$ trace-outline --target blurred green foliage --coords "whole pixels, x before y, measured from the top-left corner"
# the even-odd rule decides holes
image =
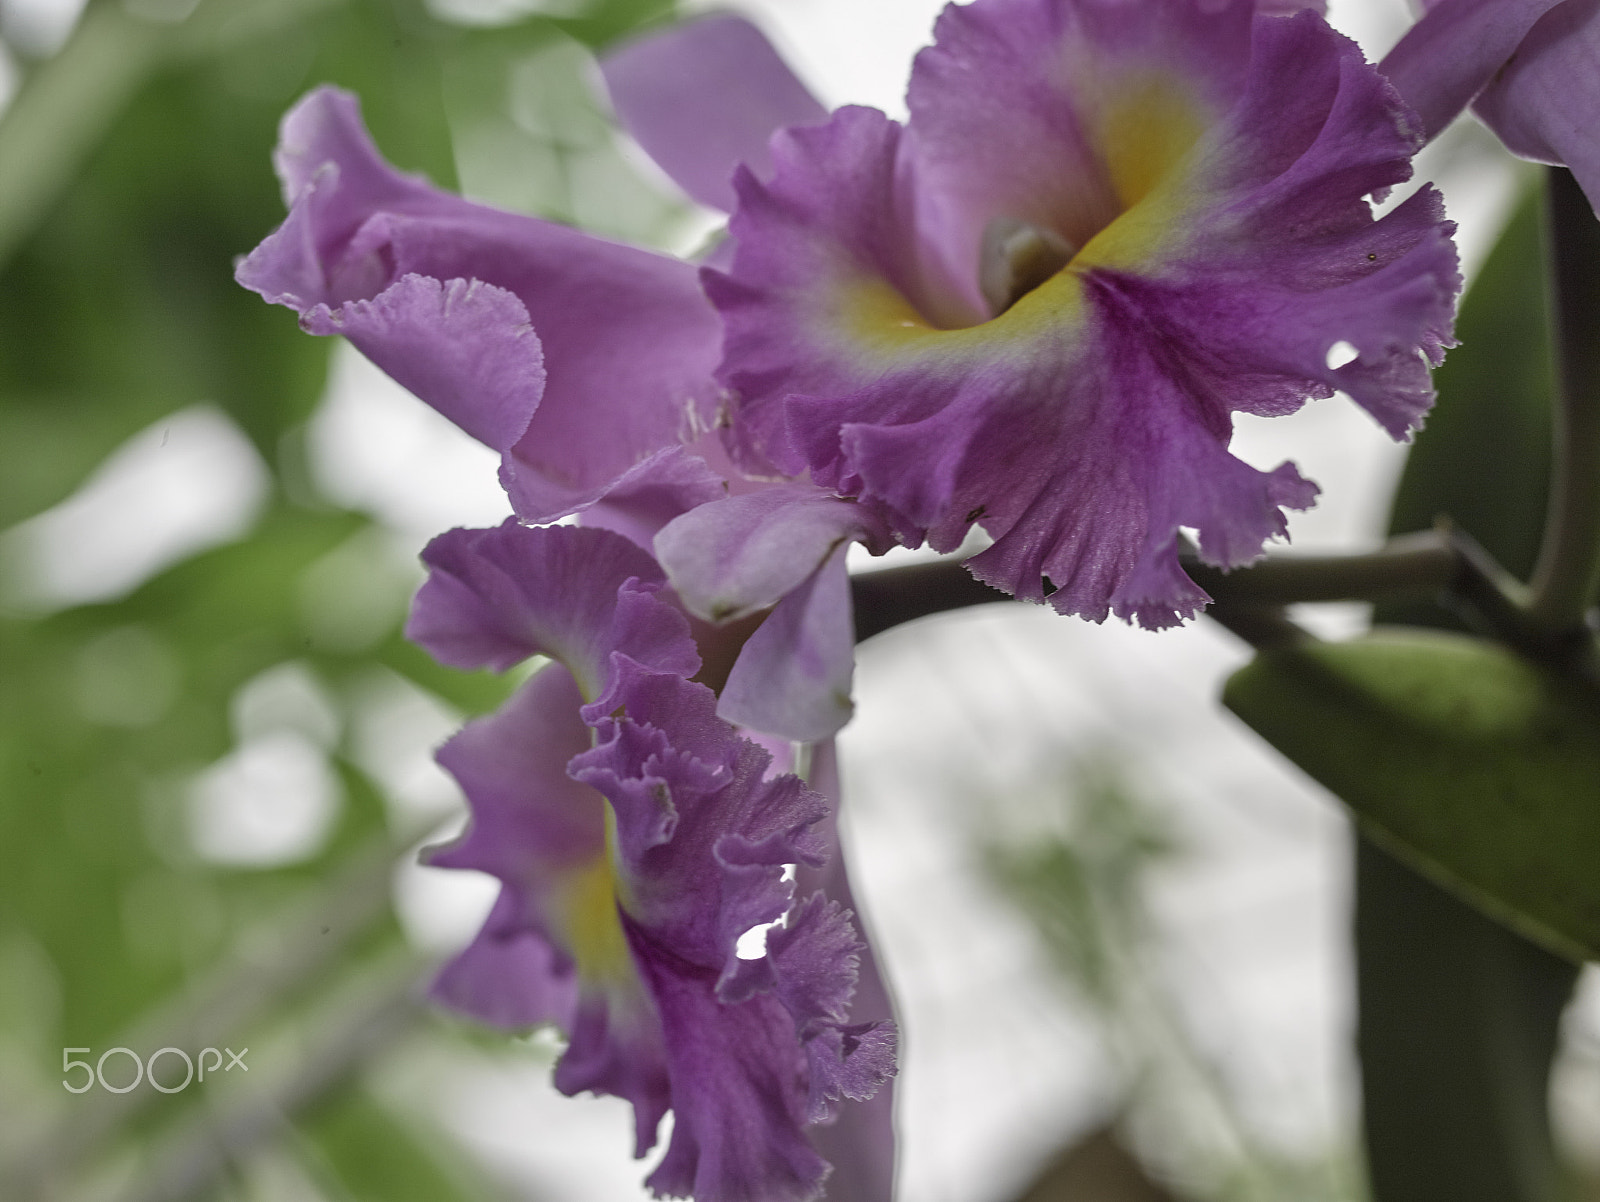
[[[462,145],[498,128],[501,154],[602,157],[635,208],[607,211],[614,233],[660,238],[688,209],[627,168],[583,88],[585,51],[671,14],[664,0],[603,0],[490,26],[445,19],[416,0],[204,0],[182,21],[142,21],[114,0],[93,0],[72,40],[53,58],[24,61],[19,93],[0,120],[0,227],[0,502],[0,530],[70,497],[117,446],[169,415],[207,401],[239,426],[271,472],[267,502],[246,539],[186,557],[117,599],[44,612],[7,602],[0,611],[0,1197],[37,1198],[241,1195],[253,1156],[288,1157],[326,1196],[392,1202],[498,1197],[447,1139],[384,1107],[361,1082],[362,1057],[280,1057],[302,1073],[262,1089],[298,1127],[263,1126],[216,1164],[200,1088],[73,1096],[60,1086],[62,1047],[157,1049],[156,1036],[196,1053],[200,1042],[291,1049],[313,1038],[352,980],[400,957],[387,989],[403,1006],[428,966],[408,948],[388,902],[392,862],[415,838],[354,744],[370,680],[398,678],[456,713],[485,712],[506,695],[507,681],[441,670],[398,635],[413,578],[404,570],[368,570],[359,551],[381,533],[374,515],[347,511],[317,491],[305,468],[304,428],[326,390],[331,342],[303,336],[291,316],[234,285],[231,266],[284,216],[269,157],[280,115],[309,86],[330,81],[357,91],[376,141],[396,164],[452,188],[473,160]],[[276,867],[231,867],[198,854],[185,812],[195,774],[237,750],[240,690],[283,664],[297,664],[334,717],[325,756],[340,799],[333,827],[310,855]],[[586,216],[569,189],[528,187],[488,198],[568,220]],[[528,129],[519,87],[569,92],[570,125]],[[112,26],[137,33],[116,62],[125,84],[94,75],[95,38]],[[460,1032],[416,1015],[383,1028],[391,1041],[462,1038]],[[537,62],[561,46],[567,72],[553,83]],[[248,1090],[230,1079],[216,1086],[248,1102]],[[163,1185],[147,1174],[189,1166]],[[31,164],[43,201],[27,200]],[[4,595],[28,591],[13,574]]]

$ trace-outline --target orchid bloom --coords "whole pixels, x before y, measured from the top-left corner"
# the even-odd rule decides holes
[[[1422,133],[1392,86],[1314,12],[1262,15],[1249,0],[1203,5],[1190,0],[984,0],[947,8],[913,68],[904,127],[871,109],[842,108],[825,124],[788,129],[773,140],[771,177],[736,172],[731,264],[704,274],[726,334],[718,377],[731,398],[730,446],[747,472],[802,476],[879,514],[902,542],[952,551],[976,523],[995,540],[967,566],[1002,591],[1099,621],[1110,612],[1158,628],[1192,616],[1208,599],[1178,566],[1179,530],[1195,529],[1202,559],[1227,568],[1249,562],[1317,492],[1290,463],[1260,472],[1227,453],[1234,412],[1284,415],[1311,398],[1346,392],[1398,440],[1417,428],[1433,397],[1428,370],[1448,344],[1459,272],[1438,194],[1425,187],[1376,220],[1367,199],[1406,179]],[[1352,361],[1333,366],[1328,354],[1342,343],[1356,349]],[[663,560],[675,583],[684,574],[670,553]]]
[[[527,528],[510,521],[499,529],[449,532],[431,543],[423,558],[432,571],[416,602],[407,635],[450,666],[503,669],[537,654],[552,657],[497,713],[471,723],[438,753],[467,795],[473,820],[462,840],[432,855],[433,865],[483,870],[503,882],[499,899],[478,938],[440,975],[435,996],[486,1022],[513,1028],[553,1022],[571,1038],[554,1077],[563,1093],[593,1090],[629,1099],[636,1115],[636,1156],[647,1153],[669,1108],[676,1119],[667,1152],[646,1183],[659,1194],[719,1202],[813,1199],[830,1167],[806,1138],[806,1127],[832,1119],[841,1099],[869,1099],[894,1071],[894,1027],[846,1020],[861,949],[846,911],[819,891],[795,904],[785,865],[821,866],[829,848],[817,827],[828,807],[795,776],[770,774],[769,755],[716,717],[712,690],[691,680],[701,664],[685,615],[663,598],[661,571],[644,551],[611,531],[567,527]],[[746,931],[772,922],[763,956],[740,959],[736,945]]]

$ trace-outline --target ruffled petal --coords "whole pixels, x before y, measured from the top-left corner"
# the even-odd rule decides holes
[[[833,1167],[828,1189],[837,1197],[858,1202],[893,1202],[895,1174],[894,1083],[891,1077],[869,1100],[840,1100],[837,1121],[813,1128],[812,1142]],[[845,848],[838,843],[837,828],[843,803],[835,742],[831,739],[812,746],[809,782],[829,803],[833,811],[820,825],[840,851],[821,867],[799,866],[796,877],[797,893],[805,897],[817,892],[860,917],[850,884]],[[857,954],[857,977],[852,1009],[854,1017],[870,1020],[863,1029],[881,1046],[892,1027],[893,1003],[866,932]],[[864,1066],[873,1061],[868,1058],[856,1062]]]
[[[568,669],[553,663],[536,674],[495,713],[470,723],[438,752],[439,761],[461,785],[471,810],[471,823],[459,841],[429,853],[430,865],[485,871],[503,882],[500,897],[474,942],[442,970],[431,991],[438,1000],[482,1021],[512,1029],[553,1022],[569,1035],[569,1045],[555,1071],[556,1086],[569,1094],[592,1090],[625,1098],[635,1105],[637,1155],[654,1145],[656,1129],[671,1100],[661,1029],[652,1000],[635,969],[618,910],[607,842],[606,801],[600,794],[568,776],[567,764],[590,745],[591,732],[580,717],[581,697]]]
[[[1132,11],[1116,6],[1015,0],[952,10],[940,29],[959,28],[963,38],[925,54],[946,89],[991,78],[1010,45],[1021,77],[1039,58],[1034,43],[1054,30],[1053,60],[1085,64],[1083,79],[1058,71],[1032,83],[1041,131],[1076,113],[1096,179],[1018,214],[1025,192],[1057,185],[1022,171],[948,196],[937,182],[950,175],[933,152],[971,94],[942,98],[937,121],[908,141],[897,126],[870,110],[841,110],[827,127],[780,136],[772,185],[741,176],[733,271],[706,280],[730,333],[722,378],[739,399],[734,428],[746,463],[796,473],[881,510],[903,540],[952,551],[975,522],[995,538],[973,571],[1014,595],[1097,620],[1112,612],[1156,628],[1190,617],[1207,599],[1177,566],[1177,529],[1197,528],[1204,558],[1227,567],[1250,561],[1284,526],[1283,509],[1308,506],[1316,492],[1289,464],[1261,473],[1227,454],[1235,410],[1277,415],[1343,388],[1399,437],[1416,427],[1433,394],[1426,370],[1448,344],[1458,276],[1449,227],[1431,189],[1375,222],[1366,197],[1406,178],[1418,140],[1412,118],[1355,47],[1313,14],[1241,20],[1239,6],[1158,5],[1144,20],[1171,19],[1179,36],[1127,29]],[[989,321],[951,328],[921,299],[933,277],[920,265],[960,240],[931,241],[909,214],[942,211],[1011,240],[981,250],[1019,273]],[[1091,199],[1114,196],[1119,214],[1097,230]],[[1356,346],[1356,362],[1332,369],[1326,356],[1342,340]],[[1203,69],[1182,45],[1208,20]],[[963,75],[948,60],[976,47],[982,69]]]
[[[624,44],[601,59],[601,69],[620,123],[683,190],[700,203],[725,212],[733,208],[732,173],[741,162],[763,176],[770,167],[768,140],[781,127],[824,122],[828,113],[793,74],[761,32],[745,18],[722,13],[681,23]]]
[[[640,463],[663,450],[690,441],[713,421],[717,393],[711,378],[720,342],[720,327],[698,286],[694,267],[675,259],[585,235],[566,226],[477,206],[389,168],[363,130],[354,96],[325,87],[308,95],[285,119],[278,162],[293,205],[287,222],[239,265],[240,283],[296,310],[314,333],[359,329],[357,343],[368,356],[469,432],[498,446],[514,435],[501,476],[519,513],[531,521],[551,520],[592,504]],[[409,285],[385,299],[387,291],[409,276],[423,277],[442,290],[429,310],[424,285]],[[533,383],[528,349],[542,345],[542,379]],[[457,340],[467,319],[474,325],[469,340],[435,357],[431,351]],[[451,314],[464,289],[476,299],[470,317]],[[376,307],[358,316],[345,310],[362,301]],[[480,349],[497,356],[487,364],[477,361]]]
[[[633,1102],[637,1152],[649,1150],[664,1112],[675,1112],[672,1143],[649,1183],[662,1194],[692,1191],[699,1199],[813,1199],[828,1168],[805,1134],[838,1100],[865,1094],[892,1069],[892,1031],[881,1024],[846,1022],[860,948],[844,910],[818,902],[796,909],[797,931],[757,962],[737,956],[742,934],[784,918],[794,902],[786,865],[819,866],[826,858],[825,801],[794,776],[772,774],[770,755],[716,716],[716,695],[688,678],[699,666],[683,613],[672,606],[649,554],[611,530],[576,527],[527,528],[510,523],[489,531],[452,531],[424,554],[432,571],[414,609],[411,634],[447,662],[501,666],[534,653],[556,657],[494,714],[471,723],[438,753],[467,796],[473,820],[461,840],[432,854],[432,864],[485,871],[502,880],[502,894],[478,939],[441,974],[434,996],[498,1026],[556,1021],[571,1037],[554,1076],[560,1090],[608,1092]]]
[[[764,993],[732,1006],[717,997],[715,973],[680,963],[639,934],[634,936],[635,953],[660,1009],[673,1083],[674,1129],[665,1155],[645,1184],[659,1197],[692,1197],[698,1202],[811,1202],[818,1196],[829,1167],[805,1137],[807,1059],[795,1037],[792,1017],[774,997]]]
[[[625,717],[595,717],[596,747],[573,760],[570,773],[611,800],[618,824],[616,840],[627,913],[660,944],[718,974],[737,970],[736,942],[748,929],[779,918],[790,907],[791,889],[782,879],[785,864],[822,861],[825,847],[810,830],[826,812],[824,804],[792,775],[767,779],[768,753],[738,736],[715,713],[716,697],[703,686],[624,663],[618,695]]]

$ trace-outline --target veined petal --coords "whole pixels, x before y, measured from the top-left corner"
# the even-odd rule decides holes
[[[673,1082],[674,1129],[666,1153],[646,1183],[658,1197],[692,1197],[698,1202],[810,1202],[817,1197],[829,1167],[805,1137],[807,1057],[794,1036],[793,1018],[773,995],[761,994],[732,1006],[716,996],[716,974],[677,962],[636,935],[634,946],[653,995],[658,999]]]
[[[1586,0],[1568,0],[1554,7],[1535,24],[1510,59],[1478,96],[1473,109],[1515,154],[1538,161],[1566,165],[1594,206],[1600,203],[1600,148],[1594,136],[1594,121],[1600,113],[1600,6]],[[1431,11],[1419,22],[1418,29],[1435,17]]]
[[[238,266],[240,283],[298,311],[307,330],[323,333],[346,332],[376,362],[465,429],[507,453],[503,476],[517,509],[530,521],[548,521],[593,503],[636,465],[710,426],[716,398],[711,378],[720,340],[719,324],[700,291],[693,267],[676,259],[599,239],[558,224],[474,205],[387,166],[362,128],[354,96],[325,87],[308,95],[285,119],[278,163],[293,205],[287,222]],[[464,315],[451,319],[451,301],[463,289],[475,298],[471,338],[459,342]],[[407,285],[398,296],[388,291],[412,275],[446,290],[430,312],[422,285]],[[424,367],[418,339],[427,343],[429,363]]]
[[[726,13],[696,18],[626,43],[603,58],[600,66],[620,123],[683,190],[700,203],[728,212],[733,206],[732,173],[741,162],[763,176],[770,167],[768,140],[781,127],[824,122],[828,113],[788,68],[761,32],[746,19]]]
[[[1560,0],[1437,0],[1378,65],[1422,121],[1425,134],[1430,140],[1445,128],[1514,56],[1523,57],[1518,48],[1542,17],[1553,9],[1574,9]],[[1563,75],[1558,86],[1570,90],[1574,85],[1582,87],[1589,75]],[[1571,23],[1571,16],[1556,24]]]
[[[1391,87],[1316,15],[1253,16],[1247,4],[1201,5],[1179,0],[1132,8],[1089,0],[994,0],[948,11],[939,44],[920,58],[909,134],[870,110],[841,110],[827,127],[780,136],[771,185],[741,175],[732,272],[706,278],[729,332],[722,379],[738,399],[734,426],[745,462],[798,474],[880,510],[903,540],[952,551],[975,522],[996,539],[973,571],[1015,595],[1098,620],[1112,612],[1155,628],[1189,617],[1207,600],[1177,566],[1177,529],[1197,528],[1204,558],[1227,567],[1245,563],[1284,528],[1283,508],[1308,506],[1316,492],[1289,464],[1261,473],[1228,455],[1233,411],[1280,414],[1343,388],[1399,437],[1416,427],[1432,396],[1427,370],[1448,343],[1458,277],[1449,227],[1430,189],[1375,222],[1366,197],[1406,179],[1419,134]],[[955,166],[979,139],[966,114],[989,111],[980,87],[1003,90],[1016,117],[992,122],[984,169],[964,183]],[[930,299],[941,276],[965,269],[967,288]],[[1326,355],[1341,340],[1357,347],[1357,361],[1330,369]],[[984,321],[951,320],[978,297],[995,315]]]

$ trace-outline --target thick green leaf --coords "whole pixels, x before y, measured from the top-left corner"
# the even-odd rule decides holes
[[[1363,837],[1357,844],[1355,925],[1363,1110],[1370,1180],[1379,1202],[1533,1202],[1551,1197],[1560,1175],[1547,1122],[1547,1076],[1558,1042],[1560,1017],[1577,975],[1574,964],[1535,945]],[[1535,560],[1542,531],[1551,456],[1552,354],[1538,188],[1531,186],[1466,296],[1456,328],[1461,341],[1434,375],[1440,398],[1408,459],[1391,514],[1390,533],[1426,529],[1442,518],[1465,530],[1511,571],[1526,576]],[[1377,622],[1464,630],[1457,616],[1429,602],[1380,606]]]
[[[1387,629],[1345,644],[1317,644],[1261,654],[1228,682],[1224,703],[1278,749],[1344,800],[1369,832],[1391,851],[1552,950],[1577,959],[1600,957],[1600,715],[1600,701],[1587,688],[1540,670],[1498,644],[1440,632]]]

